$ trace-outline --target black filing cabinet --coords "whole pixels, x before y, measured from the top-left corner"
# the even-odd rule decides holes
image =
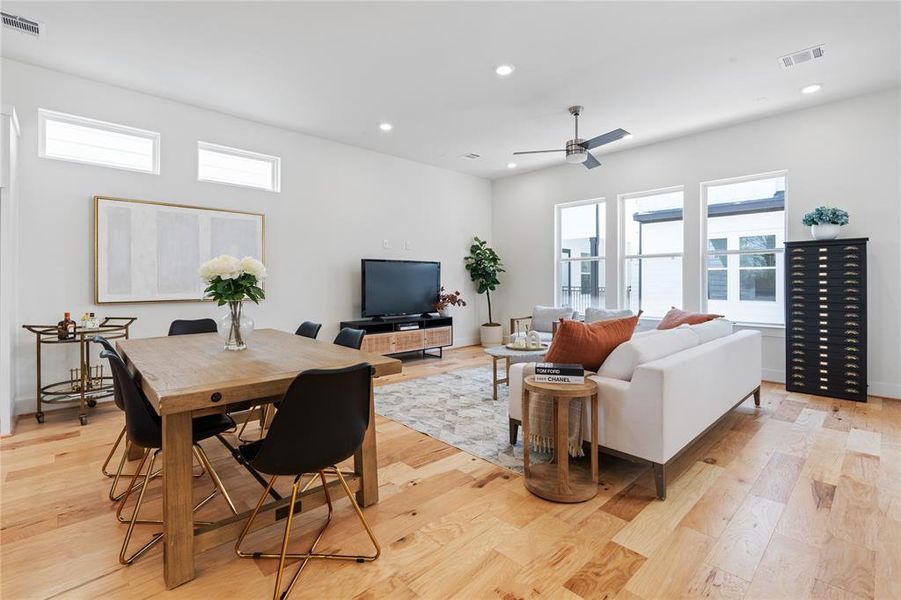
[[[785,242],[786,340],[786,387],[788,391],[806,393],[865,402],[867,397],[867,353],[866,246],[868,238]]]

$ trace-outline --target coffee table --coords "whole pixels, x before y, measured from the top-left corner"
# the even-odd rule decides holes
[[[485,348],[484,352],[491,356],[493,361],[493,400],[497,400],[498,396],[498,385],[506,383],[509,387],[509,372],[511,364],[521,362],[537,362],[543,359],[549,348],[545,347],[538,349],[521,349],[523,350],[509,348],[504,345]],[[498,377],[498,361],[504,360],[506,369],[505,375],[502,379]]]
[[[594,497],[598,491],[598,396],[596,383],[589,380],[582,384],[559,384],[536,382],[533,376],[527,376],[523,383],[522,406],[524,484],[529,491],[538,496],[551,501],[567,503],[584,502]],[[530,448],[529,405],[531,392],[552,398],[554,403],[555,447],[553,463],[530,463]],[[570,468],[568,446],[570,401],[574,398],[590,398],[591,422],[590,471],[581,467]]]

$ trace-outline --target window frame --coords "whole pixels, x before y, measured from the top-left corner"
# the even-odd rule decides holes
[[[561,293],[561,263],[569,263],[594,261],[598,263],[599,272],[604,273],[606,282],[606,247],[608,221],[606,212],[607,208],[605,197],[589,199],[559,203],[554,206],[555,212],[554,274],[554,284],[553,297],[555,306],[562,306]],[[598,254],[590,256],[575,256],[570,252],[569,256],[563,258],[562,237],[562,211],[568,208],[591,205],[600,204],[600,211],[604,214],[605,229],[603,238],[605,242],[603,248],[599,243],[598,248],[599,252],[603,250],[603,254]],[[606,304],[606,284],[605,286],[605,306]],[[597,235],[600,239],[600,230]],[[572,281],[569,282],[572,288]]]
[[[782,177],[784,181],[783,232],[783,246],[763,251],[759,249],[717,251],[712,255],[721,256],[737,256],[755,254],[783,254],[783,278],[784,276],[784,241],[787,237],[788,229],[789,199],[789,189],[790,183],[787,169],[780,170],[700,182],[699,188],[700,220],[700,241],[701,253],[700,260],[701,312],[708,312],[709,300],[707,296],[708,279],[707,272],[708,260],[711,254],[707,247],[708,233],[708,188],[720,186]],[[784,317],[782,323],[737,321],[736,324],[756,327],[785,328]],[[779,281],[778,260],[774,268],[776,272],[776,296],[775,303],[779,302],[778,291]],[[740,285],[740,266],[737,270]],[[785,300],[785,293],[783,289],[783,303]]]
[[[685,215],[685,185],[676,185],[666,187],[627,193],[617,195],[617,239],[618,257],[617,264],[619,287],[619,299],[618,306],[628,307],[627,289],[626,280],[627,276],[626,261],[635,259],[676,258],[681,258],[681,288],[679,302],[684,305],[685,289]],[[626,201],[636,198],[665,194],[676,192],[682,192],[682,251],[671,253],[659,253],[625,254],[625,220],[626,216],[625,205]],[[659,319],[663,317],[649,317],[648,319]],[[639,310],[641,310],[640,301],[639,302]]]
[[[197,168],[197,182],[210,183],[263,191],[274,193],[281,193],[281,157],[204,141],[198,139],[196,152]],[[200,156],[201,150],[216,152],[236,157],[253,159],[270,163],[272,167],[271,187],[266,187],[207,178],[202,177],[200,171]]]
[[[161,134],[157,132],[62,112],[38,107],[38,157],[47,159],[86,165],[110,168],[140,173],[158,175],[160,174],[160,158]],[[75,158],[51,155],[47,154],[46,147],[46,124],[48,119],[50,120],[112,133],[116,133],[151,140],[153,149],[152,160],[152,169],[149,170]]]
[[[728,274],[729,274],[728,257],[727,258],[727,264],[724,266],[711,267],[709,261],[705,262],[705,274],[704,276],[707,280],[706,285],[704,287],[704,293],[707,297],[707,300],[710,300],[709,275],[710,271],[724,272],[726,275],[726,288],[727,298],[724,300],[728,300],[728,283],[729,279]],[[721,238],[712,238],[715,240],[721,240],[727,243],[726,249],[728,249],[728,238]],[[716,256],[719,256],[721,251],[717,251]],[[713,300],[719,301],[724,299],[718,298]],[[707,240],[708,242],[713,240]]]

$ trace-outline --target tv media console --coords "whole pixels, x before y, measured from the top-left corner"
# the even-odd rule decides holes
[[[438,356],[443,358],[443,348],[453,345],[453,317],[431,317],[414,316],[379,319],[365,319],[340,322],[340,328],[348,327],[365,331],[366,335],[363,340],[361,350],[384,355],[421,351],[424,356],[427,350],[439,350]]]

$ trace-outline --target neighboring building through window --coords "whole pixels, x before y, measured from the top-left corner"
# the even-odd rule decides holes
[[[39,157],[155,174],[159,174],[160,146],[160,133],[44,109],[38,109]]]
[[[585,203],[557,205],[558,270],[555,302],[559,306],[570,306],[581,313],[588,307],[604,307],[606,289],[604,267],[606,221],[604,201],[593,200]]]
[[[274,192],[280,192],[280,158],[258,153],[209,143],[200,141],[198,145],[198,180],[259,189]]]
[[[742,322],[780,325],[784,323],[783,304],[783,246],[785,231],[785,174],[755,176],[702,185],[702,199],[706,206],[706,222],[707,242],[704,260],[706,267],[706,311],[726,315],[729,319]]]
[[[680,187],[663,190],[619,196],[621,201],[623,273],[623,305],[636,313],[641,309],[646,317],[662,317],[673,306],[682,306],[683,205],[683,191]]]

